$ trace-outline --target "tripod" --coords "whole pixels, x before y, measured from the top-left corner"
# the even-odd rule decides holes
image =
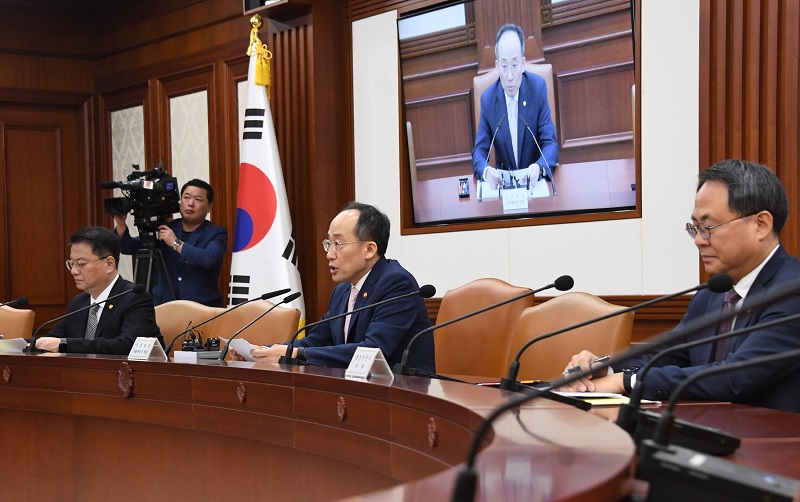
[[[147,291],[152,294],[156,262],[160,263],[160,271],[165,277],[172,299],[177,299],[173,286],[170,279],[162,253],[160,249],[146,248],[141,248],[136,251],[134,266],[134,283],[144,285]]]

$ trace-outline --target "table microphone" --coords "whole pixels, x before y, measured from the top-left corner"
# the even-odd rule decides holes
[[[708,282],[676,293],[663,296],[589,320],[533,338],[523,345],[510,365],[507,378],[501,380],[501,389],[508,390],[519,391],[521,386],[517,379],[521,359],[522,355],[530,346],[539,341],[556,335],[635,310],[682,295],[692,292],[702,290],[707,288],[711,291],[717,293],[729,291],[733,286],[733,280],[729,274],[721,273],[711,277]]]
[[[33,334],[29,344],[28,351],[29,353],[33,353],[35,349],[35,344],[38,333],[44,326],[89,309],[95,306],[131,293],[138,294],[143,294],[146,290],[145,286],[141,284],[135,284],[132,288],[117,294],[109,297],[104,300],[95,303],[91,303],[86,306],[65,314],[59,317],[47,321],[39,326]]]
[[[422,371],[413,368],[409,368],[407,364],[411,346],[420,336],[438,329],[485,312],[504,305],[527,297],[548,289],[555,288],[561,291],[565,291],[570,289],[574,286],[574,281],[572,277],[568,275],[564,275],[559,277],[552,283],[535,290],[531,290],[516,296],[466,314],[457,317],[437,325],[431,326],[415,334],[409,341],[403,353],[401,361],[394,366],[393,371],[395,374],[423,376],[430,376],[429,372],[419,373]]]
[[[24,308],[28,306],[29,301],[30,300],[26,297],[23,296],[16,299],[8,301],[4,303],[0,304],[0,306],[6,306],[15,305],[18,307]]]
[[[316,322],[305,325],[296,331],[289,341],[285,355],[280,357],[279,364],[302,365],[306,365],[307,361],[302,361],[292,357],[293,345],[300,333],[311,327],[321,324],[356,313],[373,308],[402,299],[418,295],[424,298],[429,298],[435,295],[436,290],[434,286],[429,284],[423,286],[418,290],[414,291],[390,298],[346,312],[326,318]]]
[[[600,369],[606,368],[649,352],[656,348],[674,343],[696,332],[716,325],[722,321],[736,316],[743,310],[759,308],[800,292],[800,279],[794,279],[756,295],[748,295],[742,304],[722,312],[708,313],[672,330],[666,332],[654,338],[651,344],[643,344],[635,345],[599,364]],[[477,478],[477,473],[474,467],[476,458],[485,437],[495,419],[505,411],[522,405],[546,392],[589,376],[596,370],[588,369],[563,375],[544,388],[530,389],[530,393],[515,394],[487,416],[477,429],[469,450],[465,464],[459,471],[456,481],[452,501],[473,501]]]
[[[188,333],[192,332],[201,326],[213,320],[238,308],[249,303],[260,300],[265,300],[287,293],[292,290],[289,288],[282,289],[263,294],[259,297],[254,298],[238,304],[217,314],[194,326],[190,325],[187,329],[175,336],[166,347],[165,352],[168,355],[174,344],[178,338]]]
[[[800,349],[793,350],[728,364],[717,365],[690,375],[677,386],[657,424],[652,440],[645,440],[639,454],[637,477],[651,482],[648,500],[666,500],[675,495],[675,486],[680,486],[682,490],[689,490],[699,500],[728,500],[732,496],[737,496],[744,500],[792,500],[800,487],[800,482],[792,479],[758,470],[713,457],[707,457],[682,447],[669,445],[670,434],[674,423],[674,408],[679,396],[690,386],[702,379],[719,374],[755,366],[767,365],[788,359],[800,359]]]
[[[545,172],[549,179],[550,179],[553,191],[553,196],[556,196],[557,194],[556,186],[552,170],[531,128],[527,122],[522,115],[519,115],[519,119],[521,120],[523,124],[530,133],[545,164]]]
[[[292,294],[284,297],[282,301],[274,305],[266,311],[257,316],[255,319],[244,326],[230,337],[225,347],[218,357],[218,360],[224,360],[229,349],[231,341],[252,325],[268,314],[277,307],[281,305],[290,303],[301,296],[301,292],[296,292]]]

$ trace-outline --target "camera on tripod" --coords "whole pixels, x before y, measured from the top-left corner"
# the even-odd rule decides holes
[[[134,224],[138,230],[142,248],[155,249],[159,226],[164,224],[176,213],[180,211],[180,195],[177,179],[166,172],[164,162],[159,162],[152,169],[141,171],[137,164],[132,165],[133,171],[124,182],[109,181],[100,183],[101,188],[111,189],[118,188],[123,191],[123,197],[113,197],[104,199],[104,206],[106,214],[111,215],[132,213],[134,218]]]

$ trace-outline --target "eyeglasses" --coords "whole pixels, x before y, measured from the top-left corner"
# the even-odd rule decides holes
[[[66,260],[65,264],[67,269],[71,272],[74,268],[79,271],[85,267],[90,263],[98,261],[104,260],[110,256],[105,256],[95,260],[87,261],[78,261]]]
[[[517,62],[509,64],[503,64],[499,65],[499,71],[503,74],[507,74],[510,70],[513,74],[517,74],[522,69],[523,65]]]
[[[687,223],[685,228],[691,239],[695,239],[698,233],[706,240],[710,240],[711,236],[711,230],[735,221],[755,215],[756,213],[751,213],[753,214],[744,215],[722,223],[709,226],[702,222],[700,222],[695,226],[690,223]]]
[[[336,253],[340,251],[342,246],[353,243],[359,243],[368,242],[363,240],[346,242],[335,241],[331,241],[327,239],[322,241],[323,250],[327,253],[331,247]]]

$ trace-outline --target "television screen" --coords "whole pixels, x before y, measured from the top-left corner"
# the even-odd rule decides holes
[[[634,64],[631,5],[626,1],[554,0],[540,7],[538,2],[529,2],[529,11],[503,12],[505,3],[478,0],[445,3],[398,18],[398,29],[405,140],[415,227],[560,215],[629,211],[636,210],[637,171],[634,152]]]

